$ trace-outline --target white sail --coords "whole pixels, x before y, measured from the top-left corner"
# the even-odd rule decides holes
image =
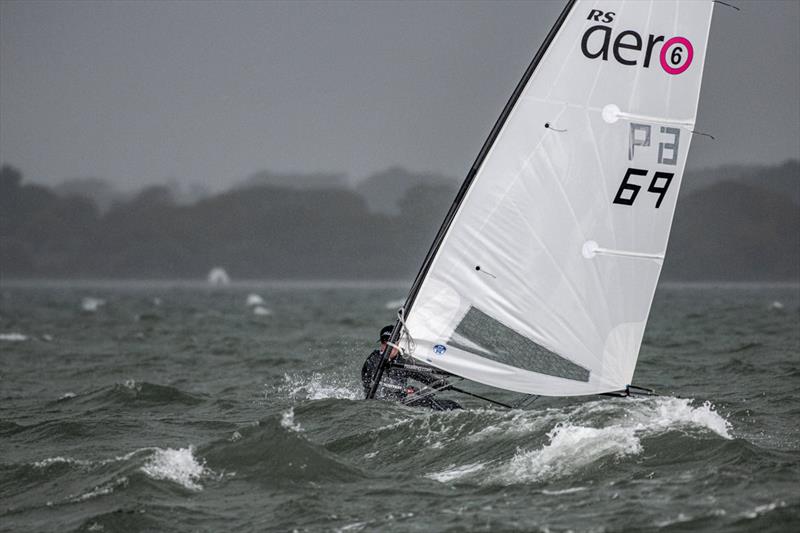
[[[557,396],[593,394],[619,390],[631,383],[649,311],[661,269],[695,121],[713,5],[711,0],[663,1],[577,1],[569,4],[508,106],[464,186],[420,274],[407,304],[406,329],[415,342],[414,358],[474,381],[518,392]]]

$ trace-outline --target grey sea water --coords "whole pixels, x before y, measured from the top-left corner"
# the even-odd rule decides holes
[[[387,303],[405,296],[405,284],[256,284],[217,289],[188,284],[4,283],[0,294],[0,531],[510,531],[798,531],[800,524],[800,289],[797,285],[662,285],[657,293],[635,377],[637,384],[655,387],[662,395],[644,399],[540,399],[525,409],[509,411],[463,397],[464,411],[437,413],[362,399],[357,374],[379,328],[394,317]],[[518,396],[477,386],[471,390],[513,403]],[[261,315],[245,304],[250,292],[265,299]]]

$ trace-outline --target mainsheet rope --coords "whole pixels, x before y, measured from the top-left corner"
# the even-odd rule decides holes
[[[405,321],[405,314],[404,307],[399,307],[397,314],[398,321],[401,326],[401,333],[399,339],[403,339],[405,335],[405,348],[399,343],[387,342],[388,345],[398,350],[401,355],[412,355],[415,351],[416,347],[416,343],[410,333]]]

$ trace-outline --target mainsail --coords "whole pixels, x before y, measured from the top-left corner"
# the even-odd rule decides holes
[[[569,2],[523,77],[467,177],[425,261],[406,302],[403,338],[414,340],[413,358],[473,381],[521,393],[556,396],[597,394],[624,389],[631,381],[661,268],[694,127],[713,5],[712,0],[663,1],[581,0]]]

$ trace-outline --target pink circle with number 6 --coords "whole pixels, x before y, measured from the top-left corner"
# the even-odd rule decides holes
[[[664,43],[661,49],[660,56],[660,63],[663,69],[669,74],[676,75],[685,71],[691,65],[693,58],[693,47],[689,40],[684,37],[673,37]],[[685,47],[685,51],[677,46],[681,45]]]

